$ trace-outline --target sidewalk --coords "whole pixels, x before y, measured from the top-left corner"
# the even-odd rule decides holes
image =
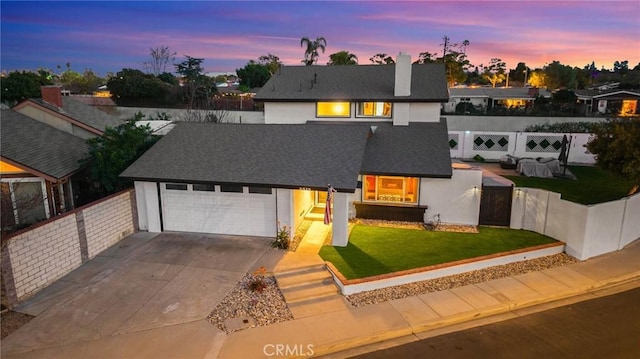
[[[302,357],[326,355],[355,347],[423,332],[489,316],[575,296],[630,281],[640,279],[640,241],[636,241],[622,250],[585,261],[564,266],[447,290],[425,294],[357,308],[353,308],[310,316],[264,327],[253,328],[229,334],[218,356],[224,358]]]

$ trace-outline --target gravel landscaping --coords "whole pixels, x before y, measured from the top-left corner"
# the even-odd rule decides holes
[[[238,318],[249,317],[254,320],[256,326],[264,326],[293,319],[293,317],[277,285],[274,277],[270,275],[266,275],[261,279],[265,285],[261,291],[257,290],[251,290],[251,283],[254,283],[256,279],[256,274],[249,273],[238,282],[234,288],[216,307],[207,318],[210,322],[221,330],[227,333],[233,331],[233,328],[227,328],[224,321],[231,318]]]

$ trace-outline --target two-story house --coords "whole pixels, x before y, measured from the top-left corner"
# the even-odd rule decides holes
[[[170,230],[274,237],[279,226],[297,227],[309,211],[325,205],[329,187],[336,191],[332,196],[332,239],[334,245],[347,245],[349,219],[355,217],[420,221],[439,214],[444,222],[477,225],[482,171],[452,169],[446,121],[439,117],[441,103],[448,101],[444,66],[440,64],[412,65],[410,55],[400,54],[395,65],[333,66],[301,66],[281,68],[256,95],[255,100],[264,102],[265,124],[222,124],[180,123],[121,175],[135,180],[140,228],[155,232]]]

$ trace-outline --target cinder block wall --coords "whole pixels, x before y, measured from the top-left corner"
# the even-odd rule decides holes
[[[130,194],[126,193],[103,202],[94,205],[82,211],[84,218],[84,222],[88,248],[88,258],[91,259],[101,252],[119,241],[133,232],[134,228],[132,212],[132,206],[135,206],[135,201],[132,203]]]
[[[2,273],[10,305],[14,306],[78,267],[135,230],[135,195],[133,190],[126,190],[35,225],[10,235],[2,247]]]

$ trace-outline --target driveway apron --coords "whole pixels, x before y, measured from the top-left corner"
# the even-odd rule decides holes
[[[261,259],[270,257],[269,239],[265,238],[167,232],[159,234],[139,232],[124,239],[20,305],[17,310],[37,317],[2,341],[2,356],[61,346],[73,343],[86,342],[158,328],[203,320],[244,274],[259,264]]]

